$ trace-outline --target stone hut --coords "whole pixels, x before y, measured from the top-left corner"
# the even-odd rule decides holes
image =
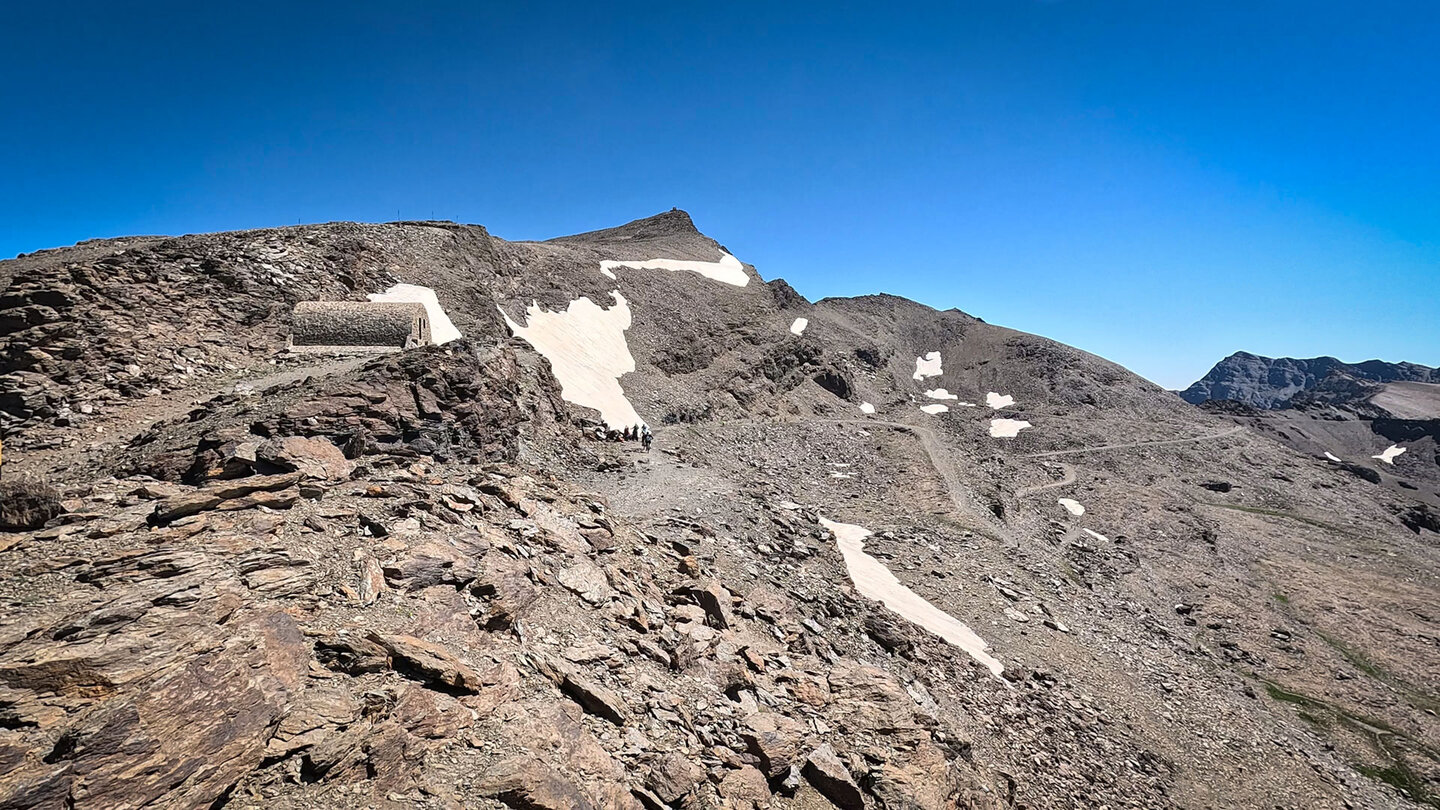
[[[295,351],[395,351],[430,344],[432,340],[426,309],[422,303],[406,302],[305,301],[297,304],[294,311],[291,345]]]

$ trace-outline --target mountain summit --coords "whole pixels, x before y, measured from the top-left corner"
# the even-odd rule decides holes
[[[1410,363],[1391,363],[1375,360],[1351,364],[1326,356],[1307,359],[1263,357],[1245,352],[1236,352],[1218,363],[1202,378],[1179,394],[1186,401],[1197,404],[1210,400],[1233,400],[1261,409],[1282,408],[1299,394],[1322,386],[1328,378],[1341,377],[1377,383],[1400,382],[1440,382],[1440,370]]]

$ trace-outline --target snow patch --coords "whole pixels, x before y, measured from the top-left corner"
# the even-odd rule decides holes
[[[920,410],[925,413],[931,415],[937,415],[941,413],[948,412],[949,408],[945,405],[936,403],[938,404],[921,405]]]
[[[933,399],[942,400],[958,400],[958,396],[950,393],[945,388],[938,388],[923,392],[925,396]]]
[[[1029,421],[1010,419],[991,419],[989,431],[991,437],[1002,438],[1015,438],[1021,430],[1031,427]]]
[[[1327,459],[1333,462],[1341,462],[1341,459],[1330,452],[1326,451],[1324,455]]]
[[[722,250],[720,261],[711,262],[687,260],[659,259],[659,258],[640,261],[622,261],[606,260],[601,262],[601,273],[609,271],[612,278],[614,268],[665,270],[680,272],[693,272],[713,280],[739,287],[747,286],[750,280],[740,261]]]
[[[1408,449],[1397,445],[1393,444],[1380,454],[1371,457],[1381,461],[1387,464],[1393,465],[1395,458],[1404,453]]]
[[[795,335],[798,336],[802,335],[808,325],[808,319],[801,317],[795,319],[790,326],[790,332]]]
[[[366,295],[371,302],[421,303],[425,307],[430,326],[432,342],[442,344],[461,338],[462,334],[453,324],[439,303],[436,294],[432,288],[402,283],[393,286],[382,293]]]
[[[635,370],[635,362],[628,348],[624,333],[632,324],[631,313],[626,300],[619,291],[613,291],[614,306],[606,310],[585,297],[571,301],[565,311],[547,312],[536,302],[526,309],[526,325],[517,324],[501,308],[501,314],[513,334],[525,340],[550,362],[554,374],[562,387],[562,397],[567,401],[599,411],[602,419],[608,427],[619,428],[645,423],[625,396],[618,380],[622,375]]]
[[[1105,536],[1098,533],[1087,528],[1081,530],[1095,539],[1106,543],[1111,542]]]
[[[1066,498],[1060,498],[1057,502],[1071,514],[1075,516],[1080,516],[1084,514],[1085,510],[1084,506],[1074,499]]]
[[[876,410],[874,405],[868,402],[862,402],[859,408],[862,413],[867,414],[874,414]]]
[[[608,267],[603,266],[603,262],[600,272],[607,277],[613,280],[619,280],[613,270]]]
[[[942,358],[940,352],[933,351],[926,354],[923,358],[916,357],[916,368],[913,375],[913,380],[920,381],[927,377],[940,376],[942,372]]]
[[[944,639],[965,652],[996,676],[1004,672],[1003,664],[987,653],[988,644],[967,626],[904,586],[883,563],[863,551],[864,539],[873,533],[858,525],[833,522],[820,516],[819,523],[834,535],[849,575],[857,590],[864,596],[878,601],[903,618]]]
[[[988,392],[986,396],[986,405],[992,409],[999,409],[1013,406],[1015,401],[1012,395],[1002,395],[995,392]]]

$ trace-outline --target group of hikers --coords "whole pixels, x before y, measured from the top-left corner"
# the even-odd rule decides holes
[[[648,426],[643,424],[629,426],[622,429],[616,429],[612,428],[605,431],[604,438],[610,441],[618,442],[625,441],[640,441],[645,451],[649,452],[653,442],[653,435]]]

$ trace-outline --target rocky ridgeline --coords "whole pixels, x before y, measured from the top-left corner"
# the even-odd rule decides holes
[[[67,426],[117,411],[134,402],[231,379],[272,366],[289,339],[291,311],[297,301],[359,299],[394,282],[387,268],[416,263],[416,229],[403,229],[401,237],[386,233],[384,228],[341,224],[222,234],[96,242],[78,248],[39,252],[14,261],[11,284],[0,300],[0,429],[10,434],[35,425]]]
[[[808,303],[782,282],[723,283],[694,272],[627,266],[605,276],[600,261],[712,260],[720,248],[678,211],[607,230],[539,243],[494,240],[482,228],[441,223],[342,224],[190,237],[101,241],[0,263],[7,275],[0,389],[7,455],[0,505],[0,808],[309,808],[917,808],[1253,806],[1406,807],[1434,781],[1433,618],[1422,609],[1434,571],[1434,515],[1345,471],[1226,425],[1096,356],[971,318],[883,295]],[[593,413],[565,401],[548,362],[501,325],[535,303],[548,311],[627,300],[625,395],[655,430],[656,451],[597,438]],[[291,357],[284,349],[295,300],[363,298],[400,280],[433,288],[466,338],[443,345],[369,357]],[[1004,667],[1003,677],[857,591],[823,517],[872,529],[864,548],[908,589],[974,630]],[[1033,426],[1014,440],[991,435],[988,392]],[[932,385],[973,403],[936,416],[921,408]],[[933,353],[944,374],[919,382],[916,359]]]
[[[1401,381],[1429,383],[1440,382],[1440,370],[1411,363],[1389,363],[1377,360],[1349,364],[1332,357],[1320,357],[1307,359],[1262,357],[1245,352],[1237,352],[1218,363],[1202,378],[1180,393],[1181,398],[1197,405],[1208,400],[1234,400],[1259,409],[1291,408],[1291,400],[1314,404],[1316,397],[1306,398],[1306,394],[1313,391],[1323,401],[1356,402],[1374,392],[1374,384]]]

